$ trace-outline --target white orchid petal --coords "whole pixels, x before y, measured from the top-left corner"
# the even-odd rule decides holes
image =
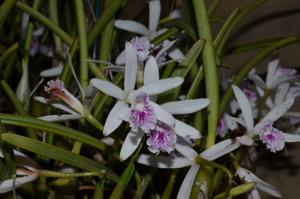
[[[159,80],[159,68],[157,63],[154,57],[152,56],[150,56],[146,63],[144,71],[144,83],[145,85]]]
[[[250,75],[248,78],[253,81],[254,81],[255,84],[259,87],[263,89],[266,88],[266,84],[265,83],[259,76],[255,74],[256,75]]]
[[[56,67],[52,68],[41,71],[40,74],[41,77],[51,77],[60,75],[63,69],[63,64],[60,64]]]
[[[295,134],[283,133],[285,141],[286,142],[299,142],[300,140],[300,135],[299,134]]]
[[[165,52],[171,48],[174,44],[175,42],[176,44],[177,40],[169,41],[170,40],[165,40],[163,43],[162,49],[156,54],[155,58],[157,59],[162,56]]]
[[[156,32],[159,21],[161,9],[161,5],[160,0],[151,0],[153,1],[149,1],[149,29],[150,33],[152,33]]]
[[[207,99],[193,99],[191,100],[176,101],[174,102],[168,102],[161,105],[163,108],[172,114],[187,114],[196,112],[208,106],[209,102],[209,100]]]
[[[60,115],[48,115],[40,117],[37,118],[45,121],[54,122],[60,122],[64,121],[75,120],[81,118],[81,115],[77,114],[76,115],[70,114],[64,114]]]
[[[150,35],[149,31],[146,26],[145,26],[142,24],[135,21],[129,20],[116,20],[114,24],[117,28],[131,32],[132,32],[144,35]]]
[[[230,116],[230,120],[234,121],[234,122],[238,123],[243,126],[246,127],[247,127],[244,120],[243,119]]]
[[[170,156],[152,155],[142,154],[137,157],[137,162],[140,164],[142,164],[158,168],[162,168],[166,169],[173,168],[180,168],[190,166],[194,164],[194,163],[187,159],[188,158],[174,156]]]
[[[242,90],[238,87],[234,85],[232,87],[237,100],[240,106],[245,122],[247,129],[248,130],[253,128],[254,126],[253,115],[251,105],[247,97]]]
[[[213,160],[214,160],[238,148],[241,144],[237,141],[229,139],[227,139],[218,143],[207,149],[200,154],[200,156],[210,161]]]
[[[145,134],[141,131],[136,132],[130,131],[129,132],[126,137],[121,149],[120,154],[120,160],[123,161],[130,157],[138,147],[144,135]]]
[[[123,90],[110,82],[107,81],[94,78],[90,81],[90,84],[99,90],[108,95],[116,98],[120,100],[124,100],[124,94]]]
[[[168,56],[175,60],[183,60],[185,56],[184,55],[177,47],[176,49],[172,50],[168,53]]]
[[[177,195],[177,199],[182,199],[189,198],[194,182],[199,169],[200,169],[200,166],[198,165],[192,165],[188,172],[187,173],[183,181],[182,182],[181,186]]]
[[[227,125],[230,130],[234,130],[238,127],[237,122],[231,119],[231,116],[226,113],[224,113],[224,119]]]
[[[238,137],[236,138],[238,142],[239,142],[244,145],[248,146],[252,146],[254,144],[254,140],[248,136],[246,135],[242,135],[244,136]]]
[[[279,65],[279,59],[275,59],[271,61],[268,64],[268,71],[266,79],[266,82],[268,86],[271,84],[276,73],[277,69]]]
[[[52,106],[59,109],[64,111],[73,115],[77,115],[78,113],[72,109],[67,106],[63,104],[57,103],[53,103],[49,104],[49,103],[46,98],[39,96],[35,96],[34,99],[35,100],[39,102],[44,104],[48,104]]]
[[[266,103],[267,108],[271,109],[275,106],[271,98],[269,96],[266,100],[265,105]],[[256,88],[258,93],[261,97],[264,95],[264,90],[257,86]]]
[[[113,107],[110,112],[106,119],[103,131],[103,134],[106,136],[110,134],[114,131],[121,125],[122,121],[122,116],[128,112],[128,105],[125,103],[121,101],[118,101]]]
[[[22,75],[16,90],[16,95],[19,101],[23,103],[25,103],[26,102],[28,98],[30,93],[29,84],[29,75],[28,66],[23,60],[22,67]]]
[[[200,132],[195,128],[179,120],[176,120],[175,118],[175,127],[174,129],[177,135],[181,136],[182,138],[191,139],[198,139],[202,137]]]
[[[273,108],[257,125],[262,125],[269,121],[272,122],[274,122],[284,115],[292,106],[294,102],[294,100],[295,99],[291,98],[287,100]]]
[[[280,85],[277,90],[274,101],[275,105],[277,105],[283,102],[285,98],[286,97],[289,90],[290,85],[289,83],[285,83],[281,85]]]
[[[115,143],[115,139],[114,139],[111,137],[105,137],[100,139],[101,141],[102,142],[109,146],[111,146]]]
[[[182,139],[178,139],[176,145],[175,144],[175,149],[187,158],[192,161],[193,161],[196,156],[198,155],[196,151],[189,146],[187,142],[186,142]]]
[[[244,178],[247,182],[251,182],[256,183],[256,187],[260,190],[265,192],[275,197],[282,197],[280,193],[271,185],[259,178],[250,171],[246,169],[240,167],[237,171],[239,176],[242,178]]]
[[[118,56],[116,59],[115,63],[118,65],[125,65],[126,59],[126,52],[124,49]]]
[[[37,172],[36,174],[35,172],[34,174],[22,177],[16,177],[15,179],[11,179],[5,180],[0,183],[0,193],[5,193],[13,190],[14,189],[18,188],[23,185],[31,182],[35,180],[38,176]]]
[[[18,151],[14,150],[13,151],[15,159],[16,165],[19,166],[23,167],[31,171],[36,171],[39,167],[35,161],[34,161],[26,155]],[[4,155],[0,148],[0,157],[3,158],[4,158]]]
[[[180,77],[172,77],[174,78],[169,78],[163,79],[150,83],[139,88],[138,91],[146,93],[149,95],[153,95],[162,93],[177,87],[181,85],[183,83],[184,79]]]
[[[136,50],[132,45],[131,43],[127,42],[126,43],[125,47],[126,59],[125,68],[124,87],[124,91],[127,92],[134,90],[137,75],[138,65],[137,54]]]
[[[252,197],[252,199],[261,199],[260,195],[257,189],[254,189],[249,193]]]
[[[150,103],[158,120],[162,121],[167,124],[173,127],[175,126],[175,121],[173,117],[169,112],[164,109],[159,105],[151,101],[150,102]]]
[[[276,81],[275,80],[272,84],[272,88],[276,88],[281,84],[287,82],[292,82],[300,79],[300,75],[295,75],[297,76],[289,76],[285,77],[285,76],[277,78]]]

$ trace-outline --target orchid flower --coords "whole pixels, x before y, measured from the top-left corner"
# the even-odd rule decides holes
[[[16,170],[16,177],[14,178],[3,180],[0,184],[0,194],[8,192],[18,188],[37,179],[39,171],[39,167],[34,161],[24,154],[15,150],[13,151],[17,167]],[[4,157],[3,153],[0,148],[0,157],[2,158]]]
[[[156,59],[159,65],[163,64],[164,59],[165,61],[166,52],[172,47],[175,42],[167,40],[164,41],[161,46],[156,46],[150,45],[150,40],[168,30],[166,29],[157,30],[158,25],[160,16],[161,9],[161,5],[160,0],[153,0],[149,2],[149,26],[148,28],[142,24],[138,22],[130,20],[116,20],[115,25],[117,28],[142,35],[142,37],[136,37],[131,40],[132,45],[136,48],[139,54],[147,55],[151,46],[152,52],[156,51],[158,53],[152,54]],[[169,51],[168,54],[173,60],[181,60],[185,57],[179,49],[176,48]],[[124,50],[118,57],[115,64],[119,65],[125,62]],[[143,50],[139,52],[141,45]]]
[[[255,199],[260,199],[260,196],[257,190],[257,189],[267,193],[273,196],[278,198],[282,198],[281,194],[271,185],[262,180],[256,176],[250,171],[244,168],[240,167],[236,170],[236,174],[243,182],[248,183],[250,182],[255,183],[255,188],[249,193],[248,198]]]
[[[233,90],[238,102],[240,106],[243,117],[243,120],[235,118],[232,118],[246,128],[246,134],[251,140],[257,135],[263,143],[265,143],[267,148],[272,152],[276,152],[282,150],[285,146],[285,142],[295,142],[300,141],[300,135],[297,135],[285,133],[276,128],[272,127],[273,123],[281,117],[290,109],[294,102],[293,98],[287,100],[273,108],[269,113],[265,115],[263,119],[262,119],[254,126],[254,120],[251,106],[249,101],[247,97],[238,87],[233,85]]]
[[[177,141],[177,135],[185,139],[197,139],[201,137],[200,132],[194,128],[180,121],[173,118],[172,114],[186,114],[195,112],[207,106],[209,100],[203,99],[186,100],[175,102],[169,102],[159,105],[152,101],[151,96],[158,94],[176,87],[183,83],[183,79],[178,77],[159,80],[159,74],[157,62],[154,57],[149,57],[144,70],[144,86],[134,90],[136,78],[138,74],[137,65],[137,53],[135,48],[130,43],[126,43],[126,59],[124,83],[124,91],[112,84],[106,81],[95,79],[90,80],[92,85],[108,95],[115,97],[119,100],[112,109],[108,116],[104,126],[104,135],[108,135],[114,131],[122,122],[122,120],[129,122],[131,129],[126,138],[123,144],[120,155],[121,159],[124,160],[132,154],[138,146],[144,134],[148,135],[147,143],[149,151],[157,154],[160,152],[172,152]]]
[[[299,74],[298,76],[297,73],[298,72],[294,69],[287,68],[283,68],[279,66],[279,61],[280,60],[276,59],[269,62],[268,66],[268,70],[267,74],[266,79],[265,81],[261,79],[258,75],[254,74],[250,74],[248,78],[255,82],[257,86],[261,87],[263,89],[271,89],[271,90],[275,89],[281,84],[285,82],[290,82],[300,78]]]
[[[40,117],[38,118],[40,119],[48,121],[63,121],[73,119],[78,119],[82,117],[85,113],[85,111],[81,102],[65,88],[63,83],[59,80],[51,80],[47,82],[47,86],[44,87],[44,90],[50,100],[55,98],[61,100],[67,104],[68,106],[58,103],[51,103],[52,106],[68,113],[70,114],[56,115],[51,115]],[[35,96],[34,98],[35,100],[45,104],[49,104],[49,100],[43,97],[39,96]]]
[[[170,156],[141,154],[137,158],[137,162],[141,164],[164,169],[173,169],[185,167],[191,166],[185,177],[178,192],[177,197],[178,199],[185,198],[189,198],[190,193],[195,179],[199,169],[200,169],[200,165],[195,162],[195,157],[199,156],[209,161],[217,160],[218,158],[231,152],[241,146],[241,140],[247,139],[246,136],[244,136],[234,139],[227,139],[222,141],[203,151],[200,155],[187,144],[183,139],[179,139],[179,140],[176,144],[175,148],[178,153],[175,153]]]
[[[176,142],[172,128],[174,127],[175,123],[174,119],[170,113],[154,102],[150,100],[150,96],[159,94],[174,88],[182,84],[184,79],[177,77],[157,80],[159,76],[158,67],[154,58],[151,58],[147,61],[144,72],[144,86],[141,87],[135,90],[135,86],[138,74],[138,61],[136,49],[132,45],[131,43],[126,43],[125,49],[126,51],[126,58],[124,84],[124,90],[107,81],[96,79],[92,79],[90,83],[91,85],[108,95],[119,99],[113,107],[108,116],[105,123],[103,132],[105,136],[109,135],[119,127],[123,120],[129,122],[131,129],[124,142],[120,155],[121,159],[123,160],[130,156],[136,149],[145,133],[150,135],[153,144],[152,148],[154,152],[154,144],[158,137],[169,141],[169,147],[159,147],[160,150],[168,152],[172,149],[172,143]],[[170,133],[162,134],[162,132],[168,131]],[[151,145],[149,140],[147,144]],[[163,137],[168,135],[168,137]]]

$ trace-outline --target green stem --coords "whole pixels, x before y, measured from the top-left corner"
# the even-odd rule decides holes
[[[240,12],[239,8],[235,9],[225,23],[218,35],[216,39],[217,39],[216,48],[217,55],[220,55],[224,47],[226,42],[228,39],[230,34],[233,29],[246,15],[259,6],[269,0],[257,0],[252,2],[241,11]]]
[[[210,102],[208,109],[208,130],[206,142],[206,148],[208,148],[213,145],[214,145],[218,119],[219,93],[217,73],[217,68],[215,59],[215,55],[211,31],[206,6],[204,0],[193,0],[194,10],[196,21],[199,37],[205,40],[204,48],[202,54],[202,58],[204,70],[204,74],[206,91],[206,95]],[[206,185],[205,190],[201,190],[202,187],[195,186],[192,188],[191,197],[196,199],[201,191],[205,191],[204,192],[205,197],[210,197],[211,195],[213,169],[207,166],[206,169],[200,170],[197,175],[195,182],[201,184],[205,183]]]
[[[167,185],[164,191],[162,197],[161,195],[161,199],[167,199],[171,198],[172,192],[173,191],[176,180],[177,174],[177,170],[176,170],[174,171],[173,171],[170,177]]]
[[[215,137],[217,124],[218,120],[218,113],[219,93],[217,73],[217,69],[215,59],[215,55],[212,38],[206,7],[204,0],[193,0],[195,14],[199,36],[199,37],[205,40],[204,48],[202,54],[202,58],[203,62],[206,91],[207,96],[210,102],[208,109],[208,133],[207,137],[206,148],[210,148],[209,147],[215,144]]]
[[[232,186],[232,175],[229,169],[228,169],[224,166],[211,161],[209,161],[199,156],[195,157],[195,162],[200,165],[207,165],[211,167],[219,169],[223,171],[227,174],[228,178],[227,188],[226,189],[226,194],[224,195],[228,196],[230,189]]]
[[[253,58],[248,61],[241,69],[235,77],[231,84],[232,85],[239,85],[242,80],[247,76],[251,69],[255,67],[259,63],[265,59],[269,56],[275,51],[285,46],[295,43],[300,42],[300,38],[296,37],[290,37],[281,40],[266,48],[262,50]],[[233,93],[231,86],[229,86],[225,92],[225,93],[222,98],[220,105],[219,117],[221,117],[232,97]]]
[[[1,67],[8,59],[10,57],[17,51],[19,47],[19,43],[15,42],[17,43],[15,43],[12,45],[1,55],[0,60],[0,69]]]
[[[85,24],[84,7],[82,1],[83,0],[76,0],[74,1],[75,5],[76,17],[78,34],[79,38],[79,46],[80,66],[80,82],[82,86],[84,91],[85,91],[88,85],[88,64],[86,61],[88,56],[87,37]]]
[[[110,56],[114,32],[114,24],[115,18],[113,17],[108,23],[105,27],[101,36],[100,52],[99,56],[100,60],[108,60]],[[106,0],[105,3],[106,8],[112,1],[113,0]],[[105,65],[106,64],[100,64],[100,68],[102,69]]]
[[[49,14],[50,18],[53,22],[54,23],[59,26],[58,11],[58,9],[57,0],[53,0],[49,1]],[[55,34],[53,36],[54,38],[56,54],[59,55],[61,55],[63,52],[62,47],[62,43],[60,38]]]

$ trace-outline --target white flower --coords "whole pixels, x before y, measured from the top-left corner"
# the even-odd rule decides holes
[[[255,183],[255,189],[254,189],[249,193],[249,197],[255,199],[260,199],[260,196],[257,190],[258,189],[271,195],[275,197],[281,198],[282,197],[280,193],[271,185],[265,182],[256,176],[250,171],[241,167],[239,167],[236,172],[236,175],[244,182],[248,183],[250,182]]]
[[[136,50],[131,43],[126,43],[125,52],[126,56],[124,84],[124,90],[107,81],[96,79],[92,79],[90,83],[91,85],[108,95],[119,99],[113,107],[108,116],[105,123],[103,133],[107,136],[119,127],[123,120],[129,122],[131,127],[131,131],[128,134],[123,144],[120,155],[121,159],[124,160],[132,154],[138,146],[145,132],[148,134],[156,128],[157,120],[164,123],[172,128],[175,126],[175,121],[171,114],[154,102],[150,100],[150,96],[156,95],[177,87],[183,83],[183,79],[179,77],[170,78],[158,80],[159,76],[157,63],[153,57],[148,58],[144,71],[144,86],[143,86],[135,90],[135,86],[138,73],[138,63]]]
[[[254,74],[250,74],[249,77],[249,79],[253,80],[256,84],[258,86],[264,89],[268,88],[269,89],[275,89],[280,85],[283,83],[288,82],[290,82],[300,78],[300,76],[295,74],[298,72],[294,69],[287,68],[283,68],[279,66],[279,61],[280,60],[276,59],[269,62],[267,76],[265,81],[261,79],[258,75]]]
[[[163,33],[168,30],[166,29],[157,30],[158,25],[160,16],[161,9],[161,5],[160,0],[152,0],[150,1],[149,2],[149,21],[148,28],[142,24],[138,22],[130,20],[117,20],[115,21],[115,25],[117,28],[125,30],[130,32],[137,33],[141,35],[144,35],[138,40],[142,40],[145,45],[148,41],[150,44],[150,40]],[[158,52],[154,55],[159,65],[163,64],[164,58],[163,58],[166,52],[167,51],[172,47],[175,42],[173,41],[165,40],[162,44],[161,46],[155,46],[155,48]],[[185,57],[184,56],[180,50],[176,48],[169,51],[168,54],[173,60],[181,60]],[[118,65],[122,64],[124,59],[124,52],[122,52],[118,57],[116,61]]]
[[[275,152],[283,149],[286,142],[295,142],[300,141],[300,136],[292,134],[285,133],[273,127],[272,124],[286,113],[294,103],[294,99],[292,98],[287,100],[273,108],[269,113],[265,115],[263,119],[262,119],[254,126],[254,120],[251,106],[249,101],[247,97],[238,87],[233,85],[233,90],[239,104],[242,112],[243,118],[242,120],[237,118],[232,118],[246,128],[246,135],[251,139],[256,136],[259,136],[263,143],[266,143],[267,147],[270,151]]]
[[[1,182],[0,183],[0,194],[8,192],[18,188],[37,179],[38,177],[39,171],[39,167],[34,161],[24,154],[15,150],[13,151],[17,167],[16,170],[16,176],[15,178],[7,179]],[[0,148],[0,157],[3,158],[4,156]]]

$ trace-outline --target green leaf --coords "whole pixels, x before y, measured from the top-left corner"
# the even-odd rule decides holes
[[[183,21],[184,20],[178,19],[170,19],[163,22],[164,23],[169,24],[178,28],[184,31],[185,31],[185,32],[192,40],[197,41],[197,36],[195,32],[191,26]]]
[[[246,184],[239,185],[230,189],[229,194],[229,196],[237,196],[245,193],[251,190],[255,185],[255,183],[244,183]],[[212,198],[215,199],[222,199],[226,196],[224,191],[224,193],[219,194]]]
[[[38,141],[33,139],[18,135],[10,133],[6,133],[1,135],[2,140],[15,146],[49,158],[57,160],[73,166],[79,168],[90,171],[94,171],[98,172],[105,169],[106,177],[114,182],[118,182],[118,175],[113,171],[105,167],[97,162],[82,156],[74,154],[70,152],[55,146]]]
[[[74,129],[69,128],[62,125],[45,121],[33,118],[26,116],[27,117],[21,116],[8,114],[4,114],[0,113],[0,121],[4,124],[18,126],[37,129],[49,132],[66,137],[70,138],[94,147],[98,149],[103,151],[105,150],[107,146],[99,140],[94,137],[91,136],[83,133]]]
[[[202,51],[203,47],[204,47],[204,43],[205,43],[203,39],[200,39],[195,43],[187,53],[184,60],[179,64],[187,68],[184,74],[183,75],[184,78],[188,73],[192,66],[197,60],[197,59]]]
[[[110,197],[110,199],[117,199],[122,198],[123,193],[128,185],[129,182],[133,174],[135,168],[133,162],[131,162],[125,170],[119,180],[119,181],[117,185],[113,191]]]

